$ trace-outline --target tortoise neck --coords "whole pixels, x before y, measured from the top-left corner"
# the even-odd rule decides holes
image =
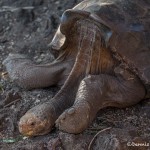
[[[79,36],[78,41],[78,52],[80,52],[80,48],[82,41],[84,37],[88,37],[88,42],[90,42],[92,43],[88,45],[90,46],[88,53],[87,51],[88,58],[87,56],[88,62],[86,71],[86,75],[91,74],[95,75],[98,74],[104,73],[108,73],[112,74],[113,72],[114,66],[115,66],[117,62],[116,61],[113,57],[110,50],[106,47],[105,41],[105,37],[103,37],[100,27],[96,24],[88,20],[80,20],[76,22],[77,27],[77,31]]]

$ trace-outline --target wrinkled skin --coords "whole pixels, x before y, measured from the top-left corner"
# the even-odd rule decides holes
[[[136,104],[145,97],[146,90],[144,85],[137,75],[136,75],[129,69],[122,65],[121,64],[123,63],[112,55],[111,47],[107,47],[106,38],[103,33],[107,32],[107,27],[102,24],[97,24],[97,22],[89,18],[89,12],[69,10],[63,14],[60,26],[53,39],[50,45],[52,51],[59,55],[57,57],[53,63],[45,65],[37,65],[35,64],[24,56],[17,54],[10,54],[3,63],[5,65],[11,79],[21,86],[27,89],[46,87],[54,85],[61,85],[62,87],[56,96],[46,103],[36,106],[28,111],[26,113],[20,120],[19,125],[19,130],[23,135],[30,136],[42,135],[50,132],[54,124],[61,130],[71,133],[79,133],[85,130],[93,120],[100,109],[105,108],[109,106],[121,108],[130,106]]]

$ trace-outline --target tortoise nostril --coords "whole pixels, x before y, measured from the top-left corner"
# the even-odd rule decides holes
[[[30,125],[33,126],[35,125],[35,122],[31,122]]]

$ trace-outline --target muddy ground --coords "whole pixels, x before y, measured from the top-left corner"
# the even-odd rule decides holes
[[[66,1],[58,0],[0,0],[0,149],[3,150],[69,150],[84,150],[88,149],[107,150],[124,150],[128,149],[141,150],[146,150],[150,149],[150,99],[143,100],[138,104],[132,107],[124,109],[108,108],[100,111],[92,125],[83,133],[76,135],[64,133],[55,128],[52,132],[46,135],[30,138],[24,137],[19,134],[17,122],[18,123],[20,117],[29,109],[36,105],[49,100],[58,92],[59,88],[57,87],[51,87],[44,89],[38,89],[29,91],[21,88],[14,84],[9,78],[5,69],[2,65],[2,61],[6,58],[9,53],[19,53],[27,55],[37,63],[47,63],[52,61],[53,57],[49,50],[48,46],[60,22],[60,18],[64,10],[71,8],[83,0],[64,0]]]

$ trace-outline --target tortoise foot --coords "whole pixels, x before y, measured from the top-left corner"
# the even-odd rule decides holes
[[[17,54],[13,53],[9,53],[8,57],[2,62],[5,64],[9,62],[9,61],[21,59],[27,59],[26,55],[15,53]]]
[[[59,64],[58,62],[49,64],[39,64],[41,65],[36,64],[31,60],[26,57],[25,55],[17,54],[9,54],[9,56],[3,61],[3,65],[5,66],[11,80],[21,87],[28,89],[32,89],[39,88],[48,87],[54,85],[60,85],[64,83],[66,79],[67,76],[64,76],[63,72],[64,73],[69,74],[71,66],[68,67],[65,63],[60,62]]]
[[[26,88],[26,87],[28,88],[25,83],[26,83],[25,78],[28,78],[26,77],[27,73],[27,69],[29,65],[29,68],[31,63],[32,65],[32,61],[25,56],[26,55],[18,54],[14,54],[10,53],[7,58],[3,61],[3,65],[5,66],[11,80],[17,83],[18,83],[19,86]]]
[[[87,128],[90,122],[90,107],[88,103],[86,102],[78,103],[73,106],[65,111],[65,112],[62,113],[56,121],[56,125],[59,129],[69,133],[73,133],[75,134],[80,133]]]
[[[12,81],[15,81],[19,79],[19,71],[18,71],[20,68],[21,64],[23,64],[31,61],[24,55],[18,54],[14,54],[10,53],[7,58],[3,61],[3,65],[6,66],[6,69],[9,74],[10,77]]]

